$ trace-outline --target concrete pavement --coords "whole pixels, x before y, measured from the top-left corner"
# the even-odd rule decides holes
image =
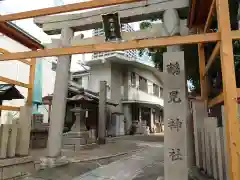
[[[163,156],[163,143],[147,142],[138,142],[139,145],[148,146],[141,151],[137,152],[131,156],[123,158],[117,161],[111,163],[107,165],[100,167],[73,179],[74,180],[93,180],[91,179],[98,180],[142,180],[146,179],[151,180],[156,180],[161,178],[158,176],[163,176],[164,169],[163,161],[164,157]]]
[[[163,176],[164,171],[163,168],[163,135],[158,136],[126,136],[118,138],[112,138],[108,144],[97,147],[90,149],[81,150],[77,153],[73,153],[65,154],[70,161],[76,163],[71,163],[67,165],[54,168],[48,168],[37,172],[23,179],[26,180],[85,180],[98,179],[102,180],[107,179],[118,180],[158,180],[162,180],[159,176]],[[42,156],[41,152],[39,156]]]

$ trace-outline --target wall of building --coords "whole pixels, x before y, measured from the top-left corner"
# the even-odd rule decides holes
[[[150,81],[149,83],[148,81],[149,86],[152,86],[153,83],[157,84],[158,86],[162,86],[161,83],[157,77],[151,72],[147,70],[135,68],[130,68],[129,71],[134,72],[138,75],[143,77]]]
[[[155,96],[153,93],[153,84],[155,84],[159,86],[160,87],[158,88],[162,87],[161,83],[157,77],[151,72],[143,69],[133,68],[129,67],[128,80],[128,92],[127,97],[124,97],[124,100],[136,100],[146,102],[153,102],[154,104],[158,104],[162,106],[163,106],[163,100],[161,92],[160,94],[160,88],[159,91],[159,96]],[[145,92],[139,89],[139,77],[141,76],[146,79],[147,79],[147,82],[148,92]],[[136,76],[136,86],[132,86],[131,83],[131,72],[135,72]]]
[[[0,76],[6,77],[15,80],[26,83],[29,83],[29,65],[24,64],[19,61],[3,61],[5,62],[0,62]],[[43,66],[44,72],[42,73],[43,75],[43,96],[46,95],[53,93],[53,89],[55,77],[55,73],[51,69],[51,64],[49,61],[45,60],[43,62]],[[30,49],[15,41],[11,39],[6,36],[1,34],[0,37],[0,48],[2,48],[11,52],[18,52],[29,51]],[[16,86],[17,88],[20,92],[26,98],[23,100],[19,100],[5,101],[4,100],[3,105],[16,106],[20,106],[24,104],[27,98],[27,94],[28,92],[26,88],[24,88]],[[17,118],[19,114],[15,112],[6,111],[2,111],[1,121],[2,123],[6,123],[8,122],[7,118],[12,119],[13,116]]]
[[[81,87],[85,89],[89,89],[89,82],[90,74],[88,73],[82,73],[84,74],[78,73],[80,74],[72,74],[71,76],[71,80],[75,82],[81,86]]]
[[[122,99],[124,95],[123,89],[124,85],[123,79],[124,81],[123,74],[123,67],[118,64],[111,64],[111,84],[110,88],[111,90],[111,99],[113,102],[117,102],[120,103],[118,106],[114,107],[112,107],[112,111],[115,112],[122,112],[122,107],[120,102],[121,102]]]
[[[88,88],[91,90],[97,92],[99,91],[99,81],[103,80],[107,81],[108,85],[109,85],[110,89],[108,89],[108,98],[115,102],[119,102],[122,100],[134,100],[156,104],[163,106],[163,100],[160,96],[160,88],[159,91],[159,96],[155,96],[153,93],[153,84],[158,84],[159,88],[162,87],[161,82],[156,77],[153,73],[147,70],[135,68],[130,66],[126,67],[122,65],[113,63],[103,63],[105,64],[95,65],[91,67]],[[139,90],[139,75],[147,79],[148,92],[146,92]],[[131,72],[136,72],[136,87],[131,86]],[[120,105],[115,108],[112,108],[113,112],[122,112],[122,107]]]
[[[104,64],[94,65],[91,68],[89,80],[89,86],[88,84],[89,90],[96,92],[99,92],[100,81],[107,81],[107,83],[111,88],[111,64],[107,63],[102,63]],[[109,88],[107,91],[107,96],[110,100],[111,94],[111,92]]]
[[[82,77],[82,86],[84,89],[88,89],[89,81],[89,75],[85,75],[83,76]]]
[[[56,72],[54,71],[52,71],[52,64],[51,59],[46,59],[48,60],[44,60],[42,61],[43,69],[43,74],[42,72],[43,76],[42,78],[43,82],[43,88],[42,86],[43,90],[42,93],[43,93],[42,95],[43,97],[53,93],[54,89],[55,81]]]

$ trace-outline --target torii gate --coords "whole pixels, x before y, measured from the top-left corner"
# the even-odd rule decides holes
[[[203,78],[211,65],[213,60],[211,60],[205,67],[204,57],[203,44],[209,42],[214,42],[218,41],[217,45],[211,57],[215,57],[220,48],[222,70],[223,74],[223,82],[224,94],[209,102],[210,105],[220,101],[224,98],[226,119],[228,120],[226,126],[229,163],[229,174],[231,180],[240,180],[240,162],[239,158],[240,148],[240,137],[237,104],[236,100],[238,92],[236,88],[236,84],[234,70],[232,43],[232,39],[240,39],[240,31],[231,31],[230,26],[228,0],[217,0],[212,2],[212,8],[217,4],[216,9],[218,14],[219,32],[215,33],[206,33],[207,31],[214,7],[209,11],[208,19],[203,33],[195,35],[166,37],[159,37],[152,39],[145,39],[137,38],[129,40],[125,42],[113,43],[101,43],[86,45],[76,45],[72,46],[71,38],[73,37],[73,30],[83,30],[84,23],[79,22],[74,20],[75,15],[72,16],[72,25],[68,26],[68,21],[60,23],[61,27],[56,28],[54,22],[48,21],[48,19],[53,17],[46,17],[46,26],[43,25],[43,29],[50,33],[59,33],[61,28],[62,39],[61,41],[63,47],[34,51],[5,54],[0,56],[0,61],[41,57],[56,56],[60,56],[59,66],[65,70],[61,73],[65,75],[61,80],[67,80],[70,60],[70,55],[77,54],[100,52],[121,50],[145,48],[149,47],[166,46],[199,43],[200,70],[202,89],[202,98],[206,100],[206,95],[203,91],[205,82]],[[102,1],[96,0],[86,2],[52,8],[43,9],[1,16],[0,17],[0,22],[16,20],[55,14],[67,12],[120,4],[138,2],[132,8],[136,8],[136,16],[132,15],[132,21],[136,21],[137,17],[142,16],[146,18],[148,13],[160,13],[167,9],[168,7],[177,9],[181,14],[188,5],[186,0],[182,0],[183,5],[175,7],[180,0],[166,1],[162,1],[152,0],[153,4],[149,3],[149,6],[144,0],[109,0]],[[51,135],[56,140],[58,145],[52,153],[55,156],[61,143],[58,137],[61,128],[58,124],[58,132]],[[99,17],[93,14],[93,15],[90,19],[90,21],[95,21],[95,25],[99,23]],[[55,99],[59,99],[64,103],[64,89],[62,93],[58,94]],[[127,14],[127,8],[121,8],[116,5],[116,11],[122,11]],[[146,8],[152,8],[155,6],[160,8],[161,12],[159,10],[151,11]],[[75,23],[80,23],[79,27],[75,29],[71,26]],[[131,22],[131,20],[125,16],[126,20],[124,23]],[[56,88],[60,88],[65,85],[60,83]],[[138,7],[142,5],[140,1],[143,1],[144,9]],[[56,81],[60,81],[60,77],[56,77]],[[82,22],[82,18],[77,17]],[[63,105],[59,110],[63,110]],[[142,15],[146,12],[146,16]],[[60,120],[60,124],[64,120]],[[165,9],[161,8],[160,7],[165,7]]]

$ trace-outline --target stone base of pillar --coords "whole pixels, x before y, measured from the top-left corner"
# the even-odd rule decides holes
[[[106,139],[104,138],[98,138],[97,141],[97,143],[101,145],[102,144],[106,144]]]
[[[40,164],[40,169],[51,168],[62,166],[69,164],[69,160],[64,156],[62,157],[58,157],[54,158],[50,157],[45,157],[40,159],[41,163]]]
[[[63,149],[74,150],[72,151],[77,151],[81,149],[81,145],[82,146],[87,144],[89,139],[90,139],[89,136],[89,131],[84,131],[86,132],[70,132],[63,134],[63,140],[62,145],[63,143]],[[92,143],[94,143],[93,141]]]

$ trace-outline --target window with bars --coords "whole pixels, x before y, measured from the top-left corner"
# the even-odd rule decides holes
[[[164,88],[160,87],[160,98],[163,98],[163,89]]]
[[[133,72],[131,74],[131,86],[136,87],[136,74],[137,73]]]
[[[144,77],[139,76],[139,89],[147,93],[148,93],[148,88],[147,79],[143,78]]]
[[[158,85],[157,84],[153,84],[153,95],[157,96],[158,97],[159,97],[159,93],[160,89]]]
[[[73,81],[80,85],[81,87],[82,85],[82,77],[77,77],[79,78],[73,78]]]

